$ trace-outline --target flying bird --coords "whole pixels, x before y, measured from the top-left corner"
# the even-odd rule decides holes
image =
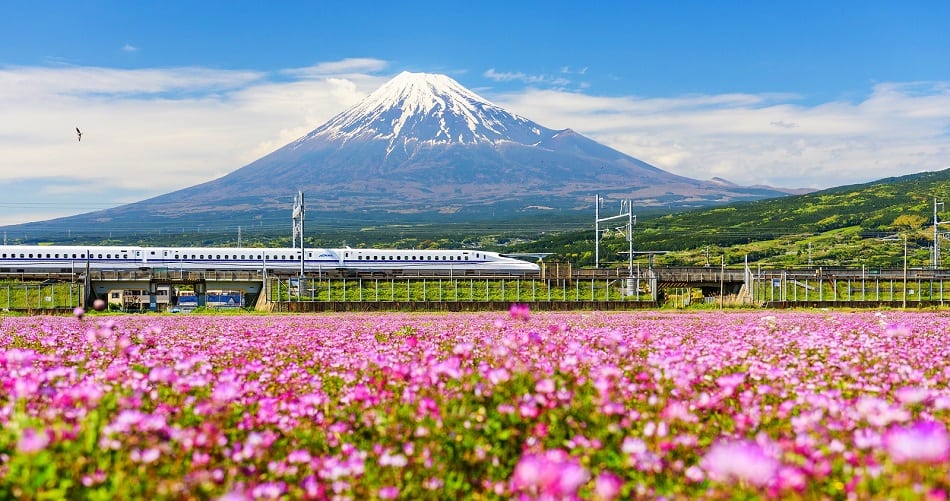
[[[77,140],[80,141],[81,141],[82,134],[81,130],[77,127],[76,129],[77,135]]]

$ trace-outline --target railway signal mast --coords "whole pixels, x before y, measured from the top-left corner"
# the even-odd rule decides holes
[[[299,235],[300,251],[300,274],[301,280],[304,276],[304,266],[305,262],[304,245],[304,224],[305,216],[304,195],[302,191],[298,191],[298,194],[295,196],[292,216],[293,224],[293,248],[297,248],[297,241]]]
[[[595,194],[595,268],[599,268],[600,248],[600,242],[601,236],[600,223],[623,218],[628,219],[625,228],[625,233],[628,244],[629,266],[629,276],[633,277],[633,226],[637,218],[632,213],[632,199],[621,200],[621,206],[620,213],[615,216],[600,218],[600,209],[603,200],[599,194]]]

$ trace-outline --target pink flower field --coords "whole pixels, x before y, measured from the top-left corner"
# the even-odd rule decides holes
[[[950,366],[950,315],[942,312],[729,312],[537,313],[516,305],[509,314],[351,314],[296,316],[97,316],[0,318],[0,499],[535,499],[724,498],[946,499],[950,483]]]

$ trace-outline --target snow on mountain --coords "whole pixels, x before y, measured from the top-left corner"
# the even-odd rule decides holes
[[[444,144],[495,144],[506,140],[524,144],[535,144],[555,132],[526,119],[511,113],[489,102],[445,75],[403,72],[385,84],[358,104],[340,114],[296,142],[295,148],[312,140],[345,141],[362,139],[387,140],[387,156],[396,149],[419,143],[431,145]]]

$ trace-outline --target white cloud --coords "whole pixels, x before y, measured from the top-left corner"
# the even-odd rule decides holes
[[[570,128],[673,173],[701,179],[719,176],[743,185],[766,184],[787,187],[828,187],[869,181],[890,176],[950,168],[950,91],[946,82],[921,82],[909,84],[887,83],[876,85],[865,99],[857,102],[836,101],[810,106],[797,104],[794,95],[756,95],[748,94],[698,95],[666,98],[602,97],[552,90],[535,90],[492,97],[495,103],[551,128]]]
[[[0,152],[0,199],[4,199],[0,225],[85,212],[91,199],[101,208],[141,200],[220,177],[296,139],[358,101],[386,80],[366,73],[336,77],[326,71],[324,77],[281,81],[261,72],[186,68],[131,70],[79,67],[29,68],[0,68]],[[29,204],[38,199],[58,201],[40,208]],[[75,126],[83,131],[82,142],[76,140]],[[22,185],[30,188],[26,191],[7,188]],[[86,181],[64,183],[63,179]]]
[[[217,178],[293,141],[355,103],[389,78],[375,74],[388,68],[386,61],[364,58],[324,63],[272,73],[201,68],[178,68],[129,70],[73,66],[0,68],[0,225],[67,215],[140,200]],[[689,95],[659,98],[594,96],[582,92],[532,88],[503,94],[479,91],[493,102],[548,127],[572,129],[670,172],[701,179],[719,176],[740,184],[769,184],[788,187],[829,187],[950,166],[950,83],[918,82],[914,83],[879,83],[861,100],[802,105],[796,95],[750,94]],[[530,82],[533,76],[488,71],[485,76],[496,81]],[[76,126],[83,130],[82,142],[76,141]]]
[[[497,82],[510,82],[514,81],[529,84],[542,84],[553,87],[563,87],[571,83],[569,79],[562,77],[553,77],[542,75],[531,75],[521,72],[497,72],[494,68],[490,68],[483,73],[484,77]],[[563,73],[566,68],[562,68]]]
[[[130,44],[126,43],[126,45],[125,43],[121,49],[121,50],[125,52],[134,52],[138,50],[138,48]]]
[[[353,74],[375,73],[383,70],[387,67],[388,63],[382,60],[370,58],[348,58],[339,61],[319,63],[309,67],[284,70],[282,73],[291,76],[299,78],[315,78]]]

